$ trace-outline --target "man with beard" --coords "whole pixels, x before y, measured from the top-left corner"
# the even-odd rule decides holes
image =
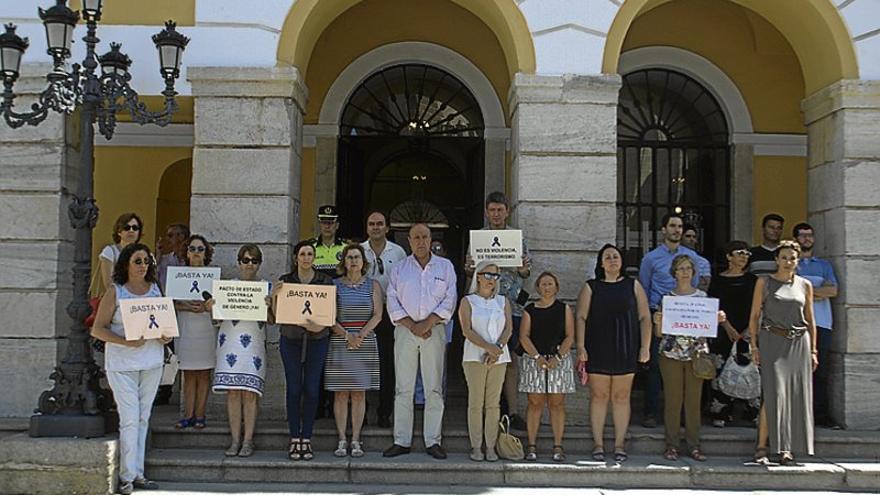
[[[813,256],[815,237],[814,229],[808,223],[799,223],[793,229],[793,236],[801,248],[801,255],[798,263],[797,274],[809,280],[813,286],[814,317],[817,329],[818,366],[813,375],[813,392],[814,415],[816,424],[837,429],[841,428],[831,417],[828,390],[829,380],[828,355],[832,339],[832,312],[830,299],[838,295],[838,282],[834,273],[833,267],[829,261]]]
[[[682,216],[676,213],[670,213],[663,217],[661,223],[661,231],[664,241],[644,256],[640,265],[639,280],[645,290],[652,313],[659,311],[663,296],[669,294],[677,285],[670,271],[672,260],[680,254],[686,254],[693,260],[698,272],[692,281],[695,288],[701,279],[712,277],[706,266],[701,268],[698,262],[699,255],[691,249],[681,245],[684,224]],[[659,398],[661,387],[658,363],[658,338],[652,336],[651,355],[646,380],[643,426],[650,428],[656,427],[659,410]]]

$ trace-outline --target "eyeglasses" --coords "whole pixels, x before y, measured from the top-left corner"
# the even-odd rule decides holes
[[[351,255],[344,258],[348,261],[358,261],[364,259],[359,255]]]
[[[242,257],[244,258],[239,259],[239,263],[244,265],[251,264],[256,265],[261,264],[262,260],[259,258],[248,258]]]
[[[384,263],[381,257],[376,257],[376,264],[379,275],[383,275],[385,271],[384,267]]]
[[[148,265],[148,266],[152,264],[152,260],[149,258],[137,258],[132,260],[132,263],[139,266],[144,265]]]
[[[750,257],[751,255],[750,251],[746,249],[738,249],[740,250],[735,250],[731,252],[732,255],[736,255]]]
[[[132,231],[137,232],[141,230],[141,227],[138,225],[134,225],[128,224],[123,226],[121,230],[126,231]]]
[[[484,280],[495,281],[499,280],[501,278],[501,274],[492,272],[481,272],[477,274],[481,276],[482,276]]]
[[[196,253],[197,252],[201,253],[206,251],[206,247],[204,246],[192,246],[192,245],[188,247],[188,251],[192,253]]]

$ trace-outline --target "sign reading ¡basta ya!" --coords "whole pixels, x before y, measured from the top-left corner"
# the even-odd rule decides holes
[[[166,296],[176,300],[203,300],[203,291],[212,292],[212,281],[220,279],[221,269],[218,267],[192,267],[184,266],[176,267],[172,266],[167,268],[166,287]]]
[[[212,313],[213,319],[220,320],[264,321],[268,320],[268,308],[265,300],[269,290],[269,283],[265,281],[214,280],[212,286],[212,294],[215,301]]]
[[[336,320],[336,287],[331,285],[320,285],[288,284],[284,283],[278,293],[276,305],[276,323],[303,325],[309,320],[324,326],[332,326]]]
[[[135,298],[119,300],[126,340],[155,339],[162,337],[175,337],[179,336],[177,321],[173,300],[167,297],[159,298]]]
[[[522,230],[509,229],[505,230],[470,230],[470,253],[475,265],[485,260],[491,261],[500,267],[520,267],[522,263]]]
[[[719,302],[718,298],[677,296],[664,296],[662,303],[662,333],[670,335],[680,335],[696,337],[706,337],[715,338],[717,333]]]

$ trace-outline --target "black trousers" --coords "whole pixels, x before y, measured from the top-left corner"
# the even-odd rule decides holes
[[[394,326],[391,321],[386,309],[383,309],[383,317],[380,323],[375,330],[377,340],[380,363],[380,380],[379,403],[377,414],[380,417],[390,418],[394,409],[395,386],[394,353]]]

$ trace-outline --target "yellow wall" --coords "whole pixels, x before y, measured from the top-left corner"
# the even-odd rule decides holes
[[[95,196],[100,212],[98,224],[93,232],[93,260],[105,245],[112,242],[112,228],[118,216],[127,212],[135,212],[143,219],[145,229],[140,239],[154,249],[157,227],[156,209],[162,175],[169,166],[181,160],[191,160],[192,150],[188,148],[96,147],[95,152],[95,175],[94,184]],[[189,190],[189,184],[180,184]]]
[[[760,156],[754,158],[754,196],[753,242],[758,243],[761,239],[761,220],[764,215],[772,212],[781,214],[786,220],[783,234],[784,238],[791,238],[790,228],[807,219],[807,192],[805,172],[806,164],[806,158],[800,157],[778,157]]]
[[[510,83],[510,77],[502,48],[494,34],[477,16],[449,1],[425,0],[383,0],[358,3],[340,15],[323,31],[315,44],[306,73],[306,85],[310,91],[305,123],[317,123],[319,112],[327,91],[343,69],[358,57],[380,46],[391,43],[409,41],[425,41],[445,46],[461,54],[475,64],[487,77],[495,89],[507,116],[507,96]]]
[[[195,0],[105,0],[103,4],[101,24],[128,25],[163,25],[166,20],[172,19],[180,26],[193,26],[195,22]],[[77,11],[81,10],[81,0],[71,0],[69,4],[70,8]]]
[[[731,78],[740,90],[751,114],[755,132],[774,133],[806,133],[799,103],[805,96],[800,64],[792,48],[781,34],[764,19],[750,11],[726,1],[678,0],[660,6],[640,16],[633,22],[624,42],[623,52],[645,46],[660,45],[678,47],[698,54],[710,60]]]

